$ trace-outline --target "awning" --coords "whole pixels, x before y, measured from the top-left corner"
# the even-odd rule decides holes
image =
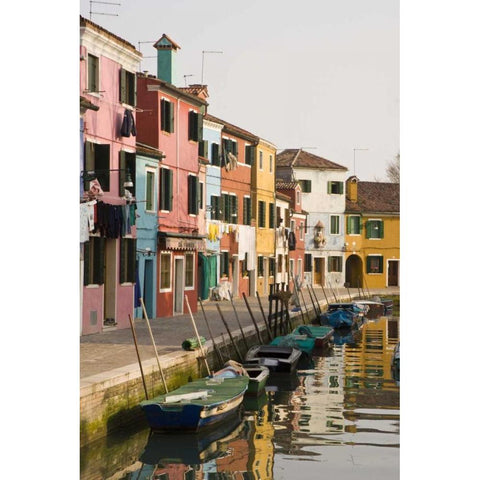
[[[184,250],[205,251],[206,247],[205,242],[205,236],[191,235],[172,232],[158,232],[158,238],[161,249]]]

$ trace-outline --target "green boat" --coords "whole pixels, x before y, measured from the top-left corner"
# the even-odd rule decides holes
[[[310,338],[304,334],[296,334],[292,333],[284,336],[279,336],[274,338],[270,343],[270,345],[282,347],[294,347],[298,349],[307,354],[310,354],[313,350],[315,346],[315,338]]]
[[[315,340],[314,344],[314,348],[322,348],[328,345],[332,338],[334,333],[334,329],[329,326],[307,325],[301,325],[295,329],[292,333],[295,335],[305,335],[309,338],[313,338]]]
[[[266,384],[269,374],[269,369],[264,366],[256,364],[243,364],[242,367],[246,372],[249,378],[249,381],[246,393],[246,395],[253,395],[257,396],[261,394],[265,389]]]

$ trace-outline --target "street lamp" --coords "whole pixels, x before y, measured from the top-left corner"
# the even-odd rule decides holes
[[[355,152],[358,151],[366,151],[369,149],[367,148],[353,148],[353,173],[355,176],[356,170],[356,157]]]

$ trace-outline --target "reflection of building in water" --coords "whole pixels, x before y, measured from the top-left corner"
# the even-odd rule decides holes
[[[248,466],[249,446],[248,438],[243,436],[234,439],[228,443],[228,454],[216,460],[216,468],[217,472],[215,475],[209,474],[208,479],[243,480],[243,473],[247,471]]]
[[[195,471],[192,467],[188,465],[178,464],[168,464],[166,465],[160,465],[154,470],[153,476],[149,477],[155,480],[195,480]]]

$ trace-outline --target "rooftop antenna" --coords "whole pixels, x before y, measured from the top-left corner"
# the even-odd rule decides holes
[[[355,177],[356,173],[356,157],[355,152],[358,151],[366,151],[369,149],[367,148],[353,148],[353,174]]]
[[[201,83],[203,86],[204,78],[204,56],[207,52],[207,54],[214,53],[223,54],[223,51],[207,51],[203,50],[202,53],[202,64],[201,79]]]
[[[155,40],[153,41],[139,41],[138,44],[138,51],[141,52],[141,45],[144,44],[152,44],[156,42]],[[142,54],[142,59],[145,59],[156,58],[156,55],[148,56],[143,56]],[[140,64],[140,71],[141,69],[141,62]]]
[[[195,76],[192,74],[186,74],[188,75],[183,75],[185,83],[185,87],[187,87],[187,77]]]
[[[97,12],[92,11],[92,4],[99,4],[112,5],[121,6],[121,4],[120,3],[106,2],[91,0],[90,1],[90,13],[89,11],[90,17],[90,21],[92,18],[92,14],[99,15],[118,16],[118,14],[111,13]]]

